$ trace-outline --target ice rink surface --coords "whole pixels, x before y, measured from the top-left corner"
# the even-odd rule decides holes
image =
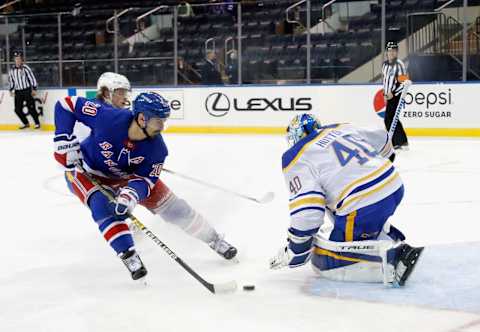
[[[0,167],[1,192],[0,309],[0,332],[61,331],[77,332],[218,331],[226,332],[255,331],[389,332],[406,331],[465,332],[480,331],[480,197],[478,190],[480,183],[480,140],[411,138],[411,151],[401,153],[395,161],[406,188],[405,198],[391,222],[405,232],[409,244],[427,246],[422,260],[404,289],[391,289],[375,284],[349,284],[318,279],[310,267],[272,271],[268,269],[268,261],[285,242],[288,223],[287,193],[281,170],[281,155],[286,147],[285,138],[277,136],[165,135],[170,154],[166,164],[167,168],[253,196],[260,196],[269,191],[275,192],[277,198],[269,204],[261,205],[195,184],[169,174],[161,177],[176,194],[186,199],[239,249],[239,264],[224,261],[205,245],[138,207],[134,213],[162,240],[201,275],[211,282],[237,281],[239,285],[254,284],[257,290],[251,292],[238,291],[228,295],[212,295],[147,238],[136,236],[137,247],[149,271],[148,288],[132,282],[124,266],[101,236],[87,209],[68,193],[60,170],[52,156],[51,133],[26,132],[22,133],[0,133],[0,149],[2,156]]]

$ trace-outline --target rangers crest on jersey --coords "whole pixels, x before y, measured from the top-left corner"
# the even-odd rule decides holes
[[[134,157],[136,158],[129,159],[129,163],[135,164],[137,165],[141,163],[145,158],[142,156],[138,156],[140,157]]]

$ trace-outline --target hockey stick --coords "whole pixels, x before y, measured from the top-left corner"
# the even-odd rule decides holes
[[[127,211],[127,214],[131,221],[147,236],[165,252],[168,256],[174,260],[188,272],[192,276],[211,292],[215,294],[217,293],[234,292],[237,288],[237,283],[234,281],[213,284],[206,281],[179,257],[163,242],[152,232],[138,219],[133,215]],[[85,171],[81,165],[76,165],[83,173],[99,190],[103,194],[108,198],[111,203],[115,202],[114,196],[107,190],[95,179]]]
[[[234,196],[240,197],[261,204],[270,203],[274,198],[274,192],[269,192],[265,193],[262,197],[258,198],[253,197],[242,194],[219,186],[214,184],[208,183],[174,171],[164,168],[161,170],[173,175],[192,181],[192,182],[200,184],[209,188],[213,188],[230,194]]]
[[[388,134],[388,135],[391,141],[397,125],[401,112],[405,107],[405,98],[412,83],[410,80],[407,80],[403,82],[404,87],[401,94],[400,99],[395,112]]]

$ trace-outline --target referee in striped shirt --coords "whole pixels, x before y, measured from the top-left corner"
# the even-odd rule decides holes
[[[18,51],[14,53],[15,66],[12,66],[9,73],[9,87],[11,96],[14,96],[15,104],[15,112],[23,124],[19,129],[25,129],[30,127],[29,121],[23,111],[23,104],[26,102],[29,114],[33,118],[35,125],[35,130],[40,128],[39,116],[35,109],[35,102],[33,97],[36,95],[37,86],[37,82],[33,73],[29,66],[23,63],[23,57],[22,53]]]
[[[387,131],[389,130],[394,118],[403,88],[402,82],[408,77],[404,63],[397,58],[398,54],[398,46],[396,42],[388,42],[386,47],[387,59],[383,64],[382,68],[383,80],[383,89],[386,102],[386,108],[384,120]],[[392,143],[395,149],[408,149],[408,140],[404,128],[399,120],[393,134]]]

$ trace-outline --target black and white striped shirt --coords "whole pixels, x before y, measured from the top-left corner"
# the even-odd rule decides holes
[[[35,90],[37,89],[37,82],[31,68],[27,65],[24,64],[19,67],[15,66],[12,66],[9,73],[9,87],[10,91],[18,90],[22,90],[26,89],[31,88]]]
[[[384,94],[387,95],[390,91],[393,95],[397,96],[401,93],[403,89],[403,85],[398,80],[400,75],[407,75],[406,67],[402,61],[397,58],[392,64],[387,61],[384,62],[382,68],[383,80],[383,84]]]

